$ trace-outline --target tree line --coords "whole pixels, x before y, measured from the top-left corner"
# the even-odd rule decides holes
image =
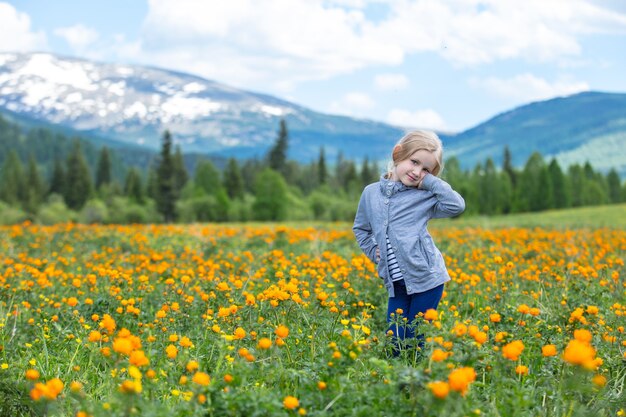
[[[81,140],[50,142],[47,155],[56,143],[64,143],[65,157],[60,151],[42,165],[39,145],[24,159],[16,148],[0,149],[0,223],[15,223],[27,220],[46,224],[71,221],[90,223],[142,223],[313,220],[352,221],[363,186],[377,180],[382,172],[377,163],[365,159],[358,164],[339,155],[332,165],[327,162],[323,147],[315,160],[305,164],[288,159],[289,134],[286,122],[282,120],[274,143],[264,157],[241,160],[231,158],[217,165],[210,159],[198,159],[190,171],[179,146],[175,146],[170,132],[164,132],[159,156],[150,161],[145,169],[139,166],[125,166],[115,151],[103,145],[98,151]],[[521,169],[512,166],[510,152],[505,148],[503,167],[497,167],[490,158],[470,170],[463,170],[457,158],[451,158],[446,161],[443,177],[466,198],[467,214],[502,214],[622,202],[626,200],[626,187],[615,170],[603,174],[594,170],[590,164],[572,165],[563,170],[555,159],[548,162],[538,153],[533,153]],[[29,144],[29,135],[24,136],[16,126],[0,120],[0,142]],[[85,154],[85,147],[90,154],[91,164]]]

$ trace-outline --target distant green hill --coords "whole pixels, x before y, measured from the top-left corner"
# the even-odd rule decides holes
[[[556,157],[563,167],[588,161],[598,170],[607,171],[611,168],[616,168],[622,177],[626,177],[626,94],[591,92],[587,92],[565,97],[561,97],[525,105],[498,115],[475,127],[455,135],[441,135],[446,147],[448,156],[456,155],[465,168],[473,168],[478,162],[483,163],[487,158],[491,158],[501,167],[504,149],[507,145],[512,154],[514,166],[522,166],[532,152],[539,151],[547,160]]]

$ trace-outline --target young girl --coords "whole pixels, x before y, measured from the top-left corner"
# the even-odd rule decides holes
[[[464,199],[445,182],[437,176],[443,168],[443,150],[441,141],[435,133],[426,131],[413,131],[404,136],[393,149],[388,171],[378,182],[366,186],[361,196],[353,227],[354,233],[361,249],[377,266],[379,276],[383,279],[389,294],[387,321],[405,318],[405,326],[390,325],[396,346],[394,355],[398,354],[398,340],[417,337],[411,324],[417,315],[429,309],[436,309],[443,293],[444,283],[450,280],[442,255],[435,245],[427,229],[427,222],[433,218],[453,217],[462,213],[465,208]]]

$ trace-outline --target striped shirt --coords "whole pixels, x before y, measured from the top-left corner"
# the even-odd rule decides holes
[[[400,269],[394,252],[389,239],[387,235],[386,239],[387,251],[387,260],[389,272],[389,276],[392,282],[398,281],[403,279],[402,273]]]

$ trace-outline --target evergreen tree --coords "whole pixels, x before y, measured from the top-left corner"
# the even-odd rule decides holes
[[[173,160],[174,178],[174,187],[176,194],[177,198],[180,197],[181,192],[187,182],[189,177],[185,164],[180,145],[177,145]]]
[[[242,166],[241,172],[244,183],[244,189],[248,192],[254,194],[255,190],[255,184],[258,174],[266,168],[266,165],[262,162],[255,158],[250,158],[252,159],[245,160]]]
[[[229,198],[234,199],[243,199],[244,195],[244,183],[242,173],[237,161],[235,158],[229,158],[225,169],[223,175],[223,183]]]
[[[609,195],[609,201],[612,203],[619,203],[623,201],[622,199],[621,192],[622,187],[621,182],[619,175],[616,170],[612,168],[607,175],[607,180]]]
[[[373,169],[370,165],[368,157],[365,157],[362,165],[361,172],[361,185],[364,187],[369,184],[377,180],[375,171]]]
[[[571,196],[569,184],[557,160],[553,157],[548,167],[549,174],[552,185],[554,207],[559,209],[569,207],[571,206]]]
[[[22,163],[16,151],[12,149],[10,150],[6,159],[3,164],[0,181],[0,199],[11,205],[17,206],[25,200],[25,188]]]
[[[551,190],[542,189],[540,184],[543,180],[541,178],[545,164],[541,155],[537,152],[533,152],[525,164],[519,183],[516,190],[517,198],[517,204],[518,211],[537,211],[545,208],[545,201],[547,193],[551,193]]]
[[[52,173],[51,177],[49,182],[48,195],[53,194],[64,195],[66,174],[61,161],[58,157],[55,157],[54,162]]]
[[[100,189],[104,185],[111,183],[111,162],[108,148],[106,146],[101,148],[97,164],[96,175],[95,179],[96,189]]]
[[[36,213],[42,201],[44,194],[44,184],[39,172],[37,164],[33,154],[30,155],[28,169],[26,180],[26,189],[27,195],[24,203],[24,207],[26,211],[33,214]]]
[[[139,170],[135,167],[131,167],[128,171],[125,179],[124,188],[124,195],[139,204],[143,204],[144,200],[144,196],[141,177]]]
[[[571,201],[573,207],[579,207],[583,205],[582,195],[582,191],[584,187],[585,180],[585,176],[584,172],[582,168],[579,164],[573,164],[568,167],[568,178],[570,186],[571,192]]]
[[[148,174],[146,182],[146,187],[145,191],[147,196],[157,202],[159,192],[159,188],[157,168],[151,166],[148,170]]]
[[[269,151],[268,158],[269,167],[275,171],[281,173],[285,177],[285,172],[287,160],[288,138],[288,132],[286,123],[284,119],[281,119],[278,136],[273,146]]]
[[[263,221],[280,221],[285,220],[287,214],[288,196],[288,192],[287,185],[283,177],[278,173],[268,168],[260,173],[257,179],[255,187],[255,201],[253,204],[253,210],[255,219]]]
[[[80,210],[91,196],[93,185],[90,171],[82,151],[80,142],[76,139],[73,144],[73,148],[68,156],[66,164],[66,175],[64,197],[66,203],[69,208],[75,210]]]
[[[549,172],[548,167],[544,165],[539,172],[538,183],[538,189],[543,191],[534,194],[534,199],[531,203],[531,210],[536,211],[544,210],[554,208],[555,204],[554,199],[554,191]]]
[[[208,195],[217,195],[218,191],[223,189],[219,171],[215,167],[211,161],[207,160],[202,160],[197,164],[194,176],[194,185],[204,193]]]
[[[164,133],[163,138],[159,162],[157,168],[157,194],[156,199],[157,205],[157,209],[162,215],[165,222],[168,223],[174,221],[176,213],[175,210],[176,199],[174,162],[172,155],[172,138],[170,133],[167,129]]]
[[[512,163],[512,155],[507,145],[504,150],[503,163],[503,170],[509,177],[513,188],[515,188],[517,184],[517,175]]]
[[[325,152],[324,147],[321,147],[320,150],[317,167],[318,177],[318,184],[322,185],[326,184],[328,175],[326,163]]]

